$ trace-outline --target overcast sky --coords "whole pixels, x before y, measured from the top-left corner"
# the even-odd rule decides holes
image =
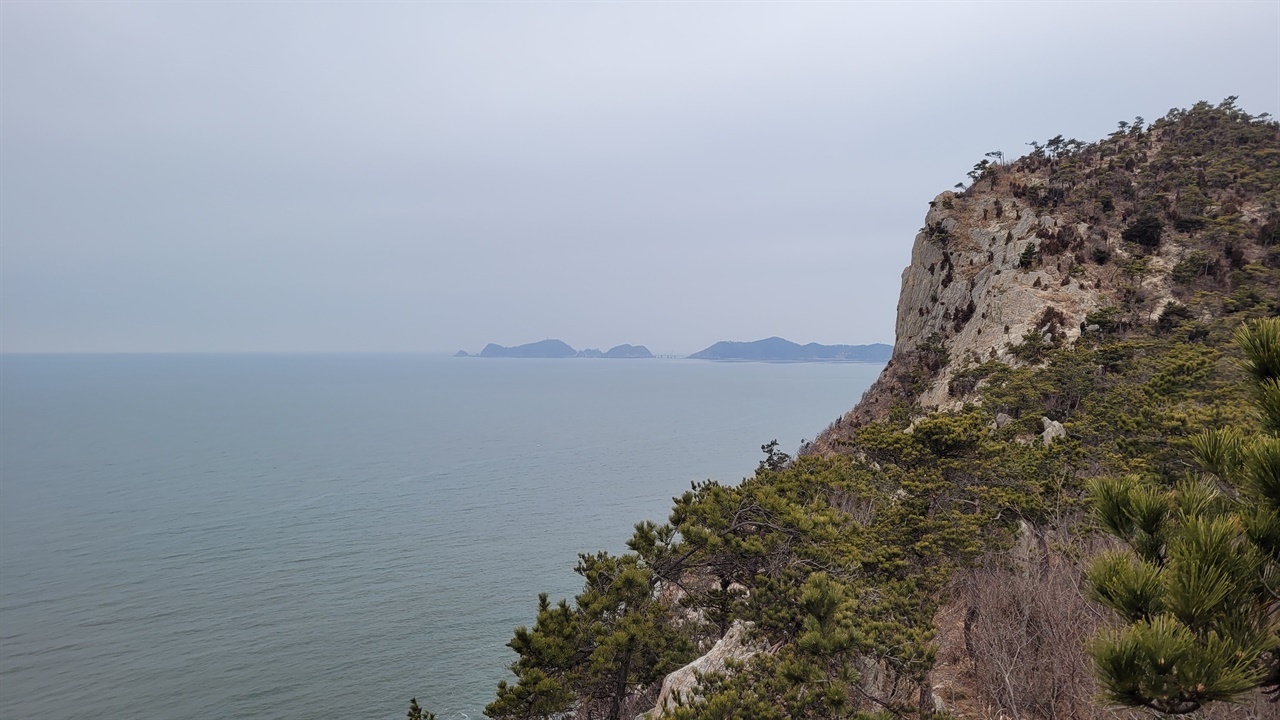
[[[580,349],[635,342],[658,352],[692,352],[720,339],[751,340],[776,334],[803,343],[891,343],[900,275],[930,199],[957,182],[989,150],[1021,155],[1027,142],[1061,134],[1090,141],[1110,133],[1117,121],[1235,95],[1247,112],[1280,114],[1280,3],[474,3],[28,3],[0,2],[0,351],[449,351],[557,337]]]

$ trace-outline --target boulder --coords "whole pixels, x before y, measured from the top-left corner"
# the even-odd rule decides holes
[[[1059,439],[1064,439],[1069,436],[1063,425],[1059,422],[1046,417],[1042,417],[1043,432],[1041,433],[1041,437],[1045,445],[1049,445]]]

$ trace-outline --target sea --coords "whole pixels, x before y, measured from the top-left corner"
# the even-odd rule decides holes
[[[239,718],[403,719],[411,696],[442,720],[479,719],[515,656],[506,645],[515,626],[533,623],[538,592],[571,599],[582,587],[573,569],[579,552],[622,552],[635,522],[666,519],[673,498],[706,478],[733,484],[752,473],[771,439],[790,452],[853,406],[880,371],[881,365],[729,363],[686,360],[488,359],[409,354],[151,355],[0,355],[0,719],[85,715],[104,719]]]

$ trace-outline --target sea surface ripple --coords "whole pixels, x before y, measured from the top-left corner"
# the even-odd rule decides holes
[[[421,355],[0,355],[0,717],[11,720],[83,713],[103,718],[402,718],[412,695],[441,718],[479,718],[513,656],[505,646],[515,625],[532,623],[538,592],[571,598],[581,583],[572,571],[578,552],[621,551],[635,521],[665,519],[671,500],[697,479],[735,481],[753,470],[762,444],[775,437],[791,450],[851,407],[881,368],[863,364],[725,364],[694,361],[460,359]]]

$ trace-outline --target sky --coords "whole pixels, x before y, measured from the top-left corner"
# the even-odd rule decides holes
[[[900,277],[930,199],[951,187],[989,150],[1020,156],[1029,142],[1059,134],[1095,141],[1126,120],[1236,95],[1243,110],[1280,115],[1280,2],[801,3],[25,2],[0,2],[0,352],[448,352],[558,338],[578,348],[642,343],[656,353],[690,353],[720,340],[751,340],[777,335],[802,343],[891,343]]]

